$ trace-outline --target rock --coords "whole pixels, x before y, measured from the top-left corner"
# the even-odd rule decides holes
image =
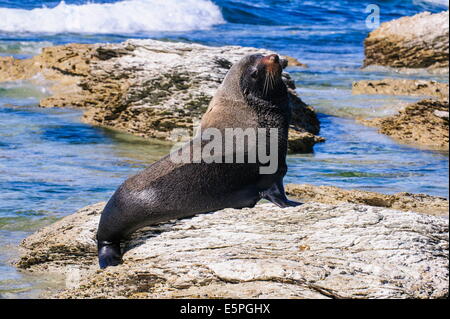
[[[432,99],[425,99],[407,106],[396,115],[384,118],[366,119],[359,120],[359,122],[371,126],[379,127],[379,132],[388,135],[401,142],[430,149],[443,150],[448,150],[449,144],[448,104],[449,92],[449,84],[434,81],[405,79],[385,79],[383,80],[366,80],[354,82],[352,86],[352,94],[374,94],[423,96],[434,97],[438,100]]]
[[[307,68],[308,66],[306,64],[302,63],[295,58],[289,56],[285,56],[285,57],[288,61],[288,65],[290,66],[294,66],[298,67]]]
[[[437,14],[432,14],[428,12],[424,12],[411,17],[405,17],[381,24],[381,26],[369,34],[364,43],[365,47],[365,55],[364,66],[375,65],[387,66],[397,68],[414,68],[445,69],[448,74],[449,42],[449,12],[445,11]]]
[[[431,149],[448,151],[449,147],[449,125],[448,118],[449,104],[448,100],[433,100],[425,99],[407,106],[396,115],[390,117],[365,120],[359,122],[371,126],[379,127],[379,132],[390,136],[396,140],[404,143]]]
[[[446,83],[442,83],[434,81],[406,79],[386,79],[382,80],[364,80],[352,83],[352,94],[369,94],[392,95],[404,95],[437,97],[441,99],[448,99],[449,95],[449,85]]]
[[[436,116],[441,118],[446,119],[448,120],[449,116],[449,112],[448,111],[444,111],[436,110],[432,113]]]
[[[309,153],[313,152],[313,146],[317,143],[321,143],[326,141],[323,137],[317,136],[308,132],[302,132],[292,128],[289,131],[288,149],[288,153]]]
[[[74,44],[45,48],[41,54],[27,60],[18,60],[0,57],[0,81],[10,81],[20,79],[31,79],[37,81],[36,75],[41,75],[55,84],[51,87],[52,96],[42,99],[39,104],[44,107],[79,107],[85,109],[84,121],[90,124],[113,128],[140,136],[170,140],[174,129],[185,129],[187,134],[192,132],[231,65],[247,54],[259,52],[264,54],[273,53],[266,50],[235,46],[211,47],[189,43],[166,42],[151,40],[129,40],[123,43],[86,45]],[[292,129],[302,133],[306,137],[302,140],[298,134],[292,138],[290,149],[294,151],[303,150],[310,152],[314,143],[323,139],[316,137],[320,129],[320,124],[312,107],[305,104],[296,94],[294,82],[285,71],[282,76],[288,86],[293,113]],[[298,65],[302,64],[292,58],[291,62]]]
[[[448,219],[414,213],[346,203],[337,205],[309,203],[293,208],[280,209],[271,204],[262,204],[250,209],[228,209],[159,225],[137,232],[125,246],[124,264],[101,271],[96,265],[94,236],[103,202],[85,208],[33,234],[22,242],[23,253],[17,266],[36,272],[58,272],[66,275],[66,289],[50,294],[54,298],[313,298],[448,298]]]
[[[96,51],[97,45],[81,44],[72,44],[64,46],[58,46],[43,48],[41,54],[29,59],[15,59],[11,57],[0,57],[0,82],[20,80],[30,80],[35,83],[40,84],[42,78],[53,83],[51,88],[52,92],[56,92],[62,100],[66,94],[69,97],[80,93],[80,89],[77,85],[81,79],[88,76],[91,62],[96,60],[94,55]],[[79,103],[73,106],[84,106]]]
[[[75,264],[81,267],[89,267],[97,256],[95,236],[93,236],[97,229],[100,215],[106,203],[102,202],[81,209],[74,214],[67,216],[51,225],[43,228],[34,234],[24,239],[21,245],[28,252],[32,252],[23,255],[16,265],[20,268],[28,268],[33,265],[38,265],[40,270],[52,270],[58,272],[66,264]],[[68,242],[73,240],[73,244]]]
[[[286,184],[286,190],[287,194],[298,198],[302,201],[311,202],[318,202],[328,204],[335,204],[350,203],[367,205],[371,206],[389,208],[402,211],[412,211],[440,216],[449,216],[449,206],[448,199],[441,197],[432,196],[424,194],[415,194],[403,192],[390,195],[373,192],[357,190],[347,190],[331,186],[317,186],[305,184]]]

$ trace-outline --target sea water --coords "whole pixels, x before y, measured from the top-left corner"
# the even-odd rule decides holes
[[[389,77],[430,79],[447,82],[447,77],[422,73],[414,76],[394,73],[386,69],[362,70],[364,39],[371,30],[366,24],[366,7],[370,4],[379,5],[381,22],[424,11],[437,12],[448,9],[448,1],[387,0],[383,1],[301,1],[237,0],[233,1],[187,0],[182,1],[168,0],[89,1],[79,0],[56,1],[32,0],[18,1],[0,0],[0,55],[27,58],[39,53],[42,47],[73,42],[89,43],[122,41],[128,38],[150,38],[202,43],[208,45],[239,45],[271,49],[296,58],[310,66],[306,69],[292,67],[288,69],[295,80],[301,98],[316,109],[321,123],[320,135],[326,138],[326,142],[315,146],[313,154],[289,156],[287,182],[326,185],[388,193],[403,192],[422,193],[448,197],[448,153],[425,150],[399,144],[375,129],[357,124],[354,118],[391,115],[408,103],[417,101],[420,97],[351,95],[351,81]],[[62,283],[54,278],[38,277],[18,272],[9,264],[17,255],[17,247],[22,239],[36,230],[86,205],[107,200],[118,185],[126,178],[170,151],[168,143],[144,139],[81,123],[81,110],[37,107],[39,99],[49,94],[46,85],[36,86],[24,80],[0,84],[0,297],[34,297],[48,287],[61,287]]]

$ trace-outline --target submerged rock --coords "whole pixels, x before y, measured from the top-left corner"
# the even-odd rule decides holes
[[[39,104],[44,107],[80,107],[85,109],[84,120],[88,123],[113,128],[140,136],[172,140],[173,129],[183,129],[191,133],[231,65],[247,54],[256,53],[273,53],[266,50],[236,46],[210,47],[197,44],[148,40],[129,40],[118,44],[73,44],[44,48],[42,54],[27,60],[18,60],[0,57],[0,81],[10,81],[20,79],[34,79],[39,74],[55,84],[51,87],[52,96],[42,99]],[[312,145],[324,139],[313,137],[319,133],[320,125],[314,110],[300,99],[295,92],[295,85],[288,73],[284,72],[283,77],[288,86],[293,114],[292,126],[294,131],[304,133],[305,138],[295,135],[289,149],[294,152],[312,152]]]
[[[120,266],[99,270],[97,265],[95,235],[103,202],[85,208],[37,232],[22,242],[22,255],[18,263],[18,267],[36,272],[54,272],[66,275],[66,289],[52,294],[53,298],[292,298],[444,298],[448,296],[448,219],[409,212],[403,212],[377,207],[344,203],[336,205],[309,203],[293,208],[280,209],[271,204],[262,204],[250,209],[229,209],[150,227],[136,233],[125,246],[124,263]]]
[[[371,206],[389,208],[402,211],[412,211],[434,215],[445,216],[449,216],[449,204],[448,199],[442,197],[432,196],[424,194],[415,194],[403,192],[390,195],[373,192],[357,190],[347,190],[331,186],[317,186],[305,184],[286,184],[286,190],[287,194],[298,198],[303,201],[311,202],[318,202],[328,204],[333,204],[350,203],[367,205]]]
[[[404,17],[388,22],[383,23],[380,27],[370,33],[364,42],[365,48],[365,55],[364,66],[377,65],[399,68],[415,68],[444,69],[448,74],[449,44],[449,12],[445,11],[437,14],[432,14],[428,12],[424,12],[411,17]]]
[[[379,128],[379,132],[390,136],[396,140],[404,143],[431,149],[448,151],[449,147],[449,119],[448,115],[449,109],[449,104],[448,100],[435,100],[425,99],[418,102],[410,104],[396,115],[390,117],[365,120],[361,120],[360,122],[367,125],[374,126]]]
[[[441,83],[436,81],[428,80],[400,79],[385,79],[381,80],[364,80],[352,83],[352,94],[369,94],[392,95],[399,95],[422,96],[437,97],[443,99],[448,99],[449,93],[449,85],[446,83]]]

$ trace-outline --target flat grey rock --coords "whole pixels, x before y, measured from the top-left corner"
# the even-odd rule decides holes
[[[448,219],[414,213],[354,204],[341,204],[335,205],[308,203],[298,207],[281,209],[271,204],[261,204],[251,209],[228,209],[159,225],[137,232],[127,244],[122,265],[99,271],[96,260],[95,231],[104,202],[84,208],[43,229],[24,240],[18,266],[35,272],[55,272],[66,275],[66,289],[50,295],[57,298],[208,298],[220,297],[249,298],[443,298],[448,296]]]

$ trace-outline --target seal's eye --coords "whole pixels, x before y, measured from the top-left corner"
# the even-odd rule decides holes
[[[256,79],[258,76],[258,70],[255,68],[251,70],[250,76],[254,79]]]

